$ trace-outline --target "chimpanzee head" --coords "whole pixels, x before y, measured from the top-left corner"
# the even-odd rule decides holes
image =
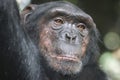
[[[82,69],[84,65],[91,64],[95,62],[97,57],[98,51],[97,38],[98,40],[98,32],[96,28],[95,24],[90,16],[83,11],[79,8],[72,4],[68,2],[63,2],[59,1],[57,2],[53,2],[47,3],[40,5],[36,6],[36,5],[29,6],[22,12],[24,13],[23,15],[25,27],[25,29],[28,33],[30,37],[35,43],[39,48],[40,52],[40,53],[44,58],[46,61],[47,65],[55,71],[65,74],[74,74],[79,73]]]

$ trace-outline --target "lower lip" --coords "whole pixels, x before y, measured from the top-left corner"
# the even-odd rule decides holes
[[[64,60],[77,62],[80,60],[76,57],[64,56],[51,56],[58,59],[59,60]]]

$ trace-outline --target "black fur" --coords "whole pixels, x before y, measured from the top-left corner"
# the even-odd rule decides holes
[[[20,24],[20,18],[15,0],[0,0],[0,80],[43,80],[40,73],[41,73],[40,62],[37,48],[36,47],[24,31]]]
[[[38,23],[45,15],[50,15],[45,13],[47,11],[54,7],[59,6],[64,7],[65,4],[71,5],[72,7],[76,7],[71,4],[66,2],[53,2],[40,5],[36,7],[37,8],[29,13],[31,13],[26,20],[25,25],[23,26],[19,23],[23,22],[20,19],[20,18],[15,0],[0,0],[0,80],[107,80],[106,76],[105,75],[99,68],[97,64],[97,60],[99,53],[99,49],[97,43],[98,37],[99,35],[94,23],[94,22],[90,21],[92,22],[86,22],[91,24],[88,25],[93,27],[90,31],[90,43],[89,43],[87,48],[86,55],[83,59],[83,64],[84,64],[83,68],[79,73],[70,75],[64,75],[55,71],[48,67],[46,62],[44,60],[40,54],[42,52],[38,49],[39,37],[39,31],[40,31]],[[75,14],[73,11],[73,15]]]

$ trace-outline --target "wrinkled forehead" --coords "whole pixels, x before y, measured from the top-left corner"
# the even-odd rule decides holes
[[[82,14],[80,15],[85,14],[83,15],[87,14],[81,10],[81,9],[74,5],[68,2],[60,2],[59,4],[59,1],[56,5],[55,4],[53,8],[52,6],[51,12],[65,12],[69,14],[73,14],[76,15],[74,14],[79,15]]]
[[[92,18],[82,10],[76,6],[68,2],[58,2],[53,4],[55,5],[50,7],[52,8],[48,10],[48,13],[60,13],[70,16],[75,16],[87,18]]]
[[[53,8],[49,11],[47,12],[52,13],[59,13],[64,14],[70,16],[81,16],[82,18],[82,16],[86,17],[90,17],[90,16],[81,10],[80,9],[76,10],[78,9],[74,9],[67,7],[62,8],[64,7],[55,7]]]

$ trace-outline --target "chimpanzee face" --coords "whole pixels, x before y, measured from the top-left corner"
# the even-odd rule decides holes
[[[40,46],[41,50],[47,61],[50,67],[57,71],[59,71],[65,74],[72,74],[80,72],[80,71],[82,68],[82,58],[85,54],[86,49],[89,41],[88,32],[89,34],[89,29],[87,25],[84,21],[86,18],[86,16],[84,18],[83,14],[86,15],[87,15],[87,18],[91,18],[88,15],[83,12],[81,14],[81,11],[77,11],[76,8],[74,8],[72,7],[73,10],[70,11],[65,9],[61,7],[57,7],[48,11],[48,15],[46,12],[46,14],[42,21],[44,21],[43,22],[39,24],[43,24],[41,29],[40,36]],[[65,8],[69,8],[69,6]]]

